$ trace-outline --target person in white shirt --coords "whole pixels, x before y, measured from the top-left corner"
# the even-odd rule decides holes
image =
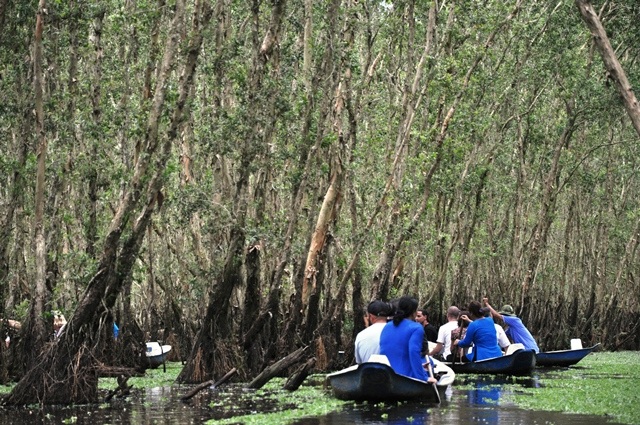
[[[427,354],[439,360],[444,361],[451,353],[451,332],[458,327],[458,318],[461,311],[455,306],[450,306],[447,310],[447,318],[448,322],[439,327],[438,336],[436,342],[436,346]]]
[[[368,361],[371,355],[380,353],[380,335],[389,318],[393,313],[391,304],[378,300],[371,302],[367,308],[367,319],[369,326],[357,334],[355,341],[355,357],[358,364]]]
[[[508,338],[503,327],[496,323],[494,323],[496,330],[498,340],[498,344],[504,352],[505,350],[506,352],[507,348],[511,345],[511,343]]]

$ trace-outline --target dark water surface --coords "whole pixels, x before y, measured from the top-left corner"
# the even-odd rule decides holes
[[[440,406],[418,403],[386,404],[348,404],[344,411],[295,421],[295,425],[392,424],[420,425],[485,424],[583,424],[587,425],[612,424],[601,417],[521,410],[508,401],[509,395],[521,388],[538,385],[538,378],[476,377],[471,380],[460,375],[455,384],[443,395],[443,402]],[[246,397],[248,390],[242,389],[240,385],[233,384],[220,391],[204,390],[186,403],[180,401],[180,397],[188,393],[193,387],[176,385],[135,391],[126,400],[114,399],[110,403],[88,406],[52,406],[15,409],[0,409],[0,424],[29,425],[48,423],[55,424],[199,424],[208,420],[232,417],[240,414],[261,413],[278,408],[266,402],[253,403],[254,397]]]
[[[552,424],[581,425],[590,425],[615,424],[599,416],[595,416],[524,410],[505,400],[520,387],[539,386],[537,376],[530,378],[486,377],[473,376],[474,382],[466,381],[465,377],[458,375],[456,383],[448,389],[441,404],[437,406],[417,403],[409,403],[385,405],[354,404],[343,412],[331,413],[322,417],[302,419],[291,423],[297,425],[345,425],[349,424],[372,425],[450,425],[473,424],[535,424],[548,425]]]

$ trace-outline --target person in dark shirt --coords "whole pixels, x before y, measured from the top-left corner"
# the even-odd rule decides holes
[[[436,343],[438,335],[438,331],[434,325],[429,322],[428,314],[426,310],[422,309],[418,309],[416,313],[416,322],[420,323],[423,327],[425,333],[421,353],[421,355],[424,356],[428,354],[430,350],[428,342]]]

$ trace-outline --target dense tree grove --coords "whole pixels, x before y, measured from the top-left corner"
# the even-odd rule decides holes
[[[204,382],[237,367],[243,379],[250,379],[288,353],[307,346],[318,370],[328,370],[350,362],[354,335],[364,327],[362,309],[371,299],[415,295],[438,323],[447,307],[488,296],[494,306],[511,303],[545,350],[567,348],[572,337],[613,350],[640,348],[640,196],[640,135],[636,130],[633,91],[640,84],[640,4],[635,0],[435,0],[95,0],[0,0],[0,179],[0,316],[22,321],[21,332],[5,328],[16,342],[1,348],[1,380],[22,378],[9,398],[10,403],[94,401],[96,362],[111,361],[108,326],[115,320],[122,330],[121,364],[147,340],[166,340],[185,363],[180,382]],[[592,5],[623,75],[609,66],[599,38],[580,9]],[[62,310],[70,320],[65,333],[53,343],[50,337],[53,310]]]

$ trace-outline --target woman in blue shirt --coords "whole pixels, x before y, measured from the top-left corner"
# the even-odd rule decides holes
[[[498,343],[495,326],[488,309],[482,309],[480,303],[476,301],[473,301],[469,304],[468,309],[473,319],[468,326],[464,339],[455,341],[453,344],[463,348],[469,347],[473,344],[473,351],[466,355],[467,361],[477,361],[502,356],[502,351]],[[466,315],[461,317],[462,320],[471,321]]]
[[[424,330],[421,324],[414,321],[418,305],[417,299],[409,297],[401,297],[398,301],[397,307],[392,322],[387,323],[382,331],[380,338],[380,353],[387,357],[391,366],[396,373],[425,381],[428,381],[428,375],[423,366],[425,359],[421,355],[422,344],[424,336]]]

